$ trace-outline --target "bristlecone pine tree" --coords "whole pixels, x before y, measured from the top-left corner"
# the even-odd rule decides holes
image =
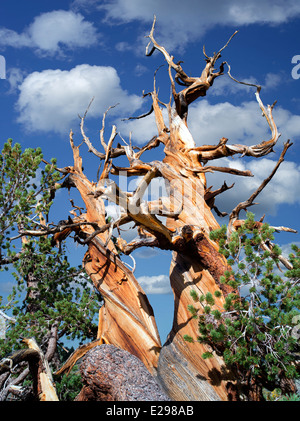
[[[243,176],[252,176],[249,171],[207,165],[208,161],[235,155],[259,158],[272,152],[280,135],[272,115],[273,106],[265,107],[260,97],[261,87],[253,84],[258,105],[271,131],[271,139],[252,146],[228,143],[228,139],[222,138],[217,145],[196,146],[187,124],[188,111],[191,103],[206,94],[216,78],[222,75],[227,65],[230,78],[230,66],[224,61],[216,71],[216,65],[229,41],[210,58],[204,51],[206,64],[199,77],[189,77],[183,69],[154,38],[155,18],[146,51],[148,57],[157,49],[167,62],[172,94],[169,104],[164,104],[159,101],[154,81],[151,110],[154,114],[157,127],[157,135],[141,149],[132,147],[131,142],[114,147],[113,143],[117,135],[117,128],[113,126],[109,140],[104,139],[105,113],[100,134],[103,152],[98,151],[84,132],[85,114],[81,119],[81,130],[83,141],[91,152],[103,161],[102,172],[97,182],[90,181],[84,173],[79,148],[74,142],[71,131],[70,140],[75,164],[59,170],[66,176],[63,186],[67,188],[75,187],[79,192],[86,206],[86,211],[74,217],[71,224],[61,227],[54,239],[59,243],[70,231],[75,230],[77,240],[88,247],[83,263],[86,271],[105,301],[99,312],[98,340],[95,344],[107,343],[120,347],[136,355],[157,378],[172,400],[228,400],[235,383],[234,375],[226,370],[222,356],[211,359],[203,359],[202,355],[211,349],[204,343],[188,344],[183,337],[198,337],[198,324],[188,310],[192,289],[199,295],[213,294],[217,305],[221,308],[232,288],[220,282],[220,278],[229,267],[224,255],[220,254],[218,243],[210,239],[210,231],[220,228],[213,213],[222,214],[215,206],[215,197],[233,186],[223,185],[214,191],[207,186],[205,173],[216,171]],[[154,247],[173,251],[170,272],[170,280],[174,295],[174,317],[172,329],[165,344],[161,344],[153,312],[147,297],[131,271],[120,258],[120,251],[127,255],[139,247]],[[240,211],[248,207],[274,175],[291,143],[287,142],[273,171],[249,199],[235,207],[229,217],[228,234],[241,224],[239,217]],[[143,197],[148,186],[155,177],[162,177],[167,185],[168,197],[146,202]],[[134,192],[122,191],[109,174],[116,176],[125,171],[128,176],[141,176],[141,182]],[[113,241],[112,230],[130,222],[134,223],[138,229],[139,237],[129,243],[120,237]],[[163,144],[165,157],[162,161],[142,162],[142,153]],[[118,220],[106,221],[104,203],[107,199],[119,206],[122,211]],[[61,369],[60,373],[66,371],[82,353],[82,348],[79,354],[75,353]],[[117,166],[115,158],[126,155],[130,164],[126,168]],[[163,117],[162,110],[165,106],[168,114],[168,123]],[[177,93],[176,84],[182,89]]]

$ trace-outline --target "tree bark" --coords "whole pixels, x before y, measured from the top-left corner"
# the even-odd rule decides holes
[[[92,348],[86,355],[80,366],[83,381],[83,388],[75,400],[78,401],[169,401],[169,399],[162,391],[156,379],[149,372],[141,361],[130,353],[121,349],[117,348],[112,345],[103,345]]]

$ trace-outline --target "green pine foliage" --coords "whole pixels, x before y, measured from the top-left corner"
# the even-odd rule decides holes
[[[79,343],[96,338],[97,326],[95,319],[101,304],[101,297],[95,293],[92,284],[82,267],[72,267],[68,260],[64,243],[59,249],[51,245],[51,237],[44,235],[36,237],[27,235],[24,242],[19,232],[47,229],[40,220],[40,214],[46,219],[51,208],[53,193],[59,186],[60,175],[56,168],[56,161],[52,158],[51,163],[42,167],[42,152],[40,148],[22,150],[20,145],[9,139],[5,144],[0,156],[0,270],[10,270],[16,280],[9,295],[5,300],[0,295],[0,310],[13,318],[6,321],[5,338],[0,339],[0,359],[23,347],[22,338],[34,338],[45,353],[54,327],[57,333],[57,343],[56,356],[51,364],[54,372],[62,362],[60,349],[65,346],[67,340]],[[73,373],[70,380],[62,378],[61,396],[72,396],[65,391],[67,383],[78,392],[78,375]],[[61,379],[56,379],[58,385]]]
[[[83,342],[89,338],[94,339],[97,331],[97,325],[93,319],[100,306],[98,297],[92,289],[88,279],[81,267],[75,268],[69,265],[63,244],[60,251],[52,247],[50,238],[40,237],[31,239],[26,245],[18,261],[13,263],[16,284],[8,298],[8,303],[0,308],[6,313],[11,312],[12,316],[16,319],[15,323],[9,322],[5,340],[0,340],[0,351],[3,356],[20,348],[20,338],[29,337],[34,337],[39,344],[47,343],[47,338],[53,325],[57,326],[58,336],[61,341],[68,340]]]
[[[193,308],[192,315],[198,314],[199,332],[198,342],[209,344],[213,348],[215,353],[222,354],[227,366],[237,371],[242,378],[259,379],[260,383],[278,385],[282,379],[295,379],[299,377],[295,363],[299,358],[299,338],[293,332],[300,314],[300,249],[294,245],[288,260],[294,268],[283,272],[279,268],[281,249],[274,244],[270,252],[263,247],[263,244],[270,244],[274,239],[274,230],[270,228],[268,224],[263,224],[258,230],[253,213],[248,213],[244,224],[227,239],[227,230],[225,226],[211,233],[211,239],[218,242],[220,247],[219,252],[225,256],[232,269],[226,271],[220,279],[222,283],[229,285],[234,289],[225,298],[224,308],[218,308],[211,293],[198,297],[196,292],[192,291],[191,295],[194,302],[198,301],[202,308],[201,315],[198,309]],[[203,358],[213,357],[213,353],[204,353]],[[219,290],[215,295],[220,296]]]
[[[56,385],[57,394],[60,401],[73,401],[79,393],[82,388],[82,381],[79,369],[76,364],[72,369],[69,374],[64,374],[60,380]]]

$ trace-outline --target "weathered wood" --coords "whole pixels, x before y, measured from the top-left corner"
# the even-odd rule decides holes
[[[161,344],[152,309],[147,297],[132,273],[121,260],[112,241],[107,241],[110,240],[106,231],[93,237],[89,243],[88,251],[84,259],[84,267],[104,299],[105,303],[100,311],[99,320],[98,339],[103,342],[115,345],[127,350],[141,359],[151,372],[155,372]],[[106,224],[105,219],[105,209],[102,199],[94,195],[96,188],[95,184],[91,183],[82,172],[82,163],[79,153],[79,149],[75,146],[71,136],[71,143],[74,155],[74,167],[69,168],[69,176],[81,195],[86,205],[86,213],[79,217],[85,221],[97,223],[100,227]],[[88,236],[94,231],[90,225],[81,225],[81,237]]]
[[[42,351],[34,339],[23,339],[29,349],[33,350],[37,352],[39,356],[37,371],[37,394],[41,401],[57,401],[59,400],[57,395],[49,365]]]
[[[28,347],[28,349],[18,351],[8,357],[0,361],[0,374],[12,370],[14,366],[23,361],[28,361],[31,374],[33,378],[33,383],[34,393],[40,401],[57,401],[59,400],[57,395],[50,368],[48,362],[39,346],[33,338],[29,339],[26,338],[22,340]]]

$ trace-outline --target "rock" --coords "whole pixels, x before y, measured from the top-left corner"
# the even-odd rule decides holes
[[[170,401],[169,397],[165,395],[157,381],[149,372],[144,365],[139,359],[128,352],[120,349],[112,345],[103,345],[92,348],[86,355],[80,367],[81,374],[83,379],[83,388],[75,400],[80,401]]]

